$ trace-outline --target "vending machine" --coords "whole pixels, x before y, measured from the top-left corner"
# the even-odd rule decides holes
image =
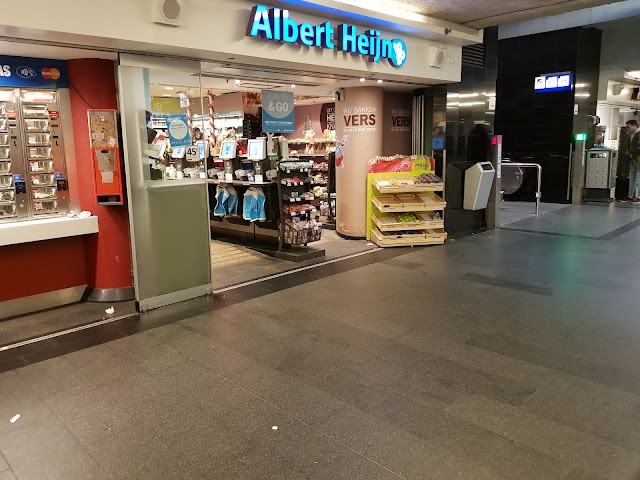
[[[0,221],[13,221],[55,215],[66,215],[69,210],[69,195],[58,93],[56,89],[0,89]]]

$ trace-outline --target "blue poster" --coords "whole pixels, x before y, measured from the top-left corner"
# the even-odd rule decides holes
[[[288,92],[262,90],[262,131],[265,133],[293,133],[295,129],[294,114],[294,93]]]
[[[32,58],[11,56],[0,56],[0,86],[5,87],[24,87],[47,88],[68,88],[67,61],[36,58]]]
[[[168,115],[166,120],[169,134],[170,143],[172,148],[176,147],[192,145],[191,136],[188,123],[188,119],[186,114],[180,114],[176,115]]]

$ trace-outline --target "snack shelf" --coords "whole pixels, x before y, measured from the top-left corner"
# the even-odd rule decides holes
[[[377,207],[379,211],[384,213],[405,212],[422,212],[443,210],[446,206],[446,202],[441,198],[435,194],[425,194],[421,195],[411,194],[406,194],[402,195],[384,195],[373,197],[373,204]]]
[[[375,215],[372,218],[374,223],[381,232],[395,232],[411,230],[442,229],[444,228],[444,220],[441,219],[435,220],[425,215],[416,215],[421,221],[413,222],[402,222],[394,215],[390,215],[383,217],[379,217]]]
[[[373,179],[373,186],[381,193],[412,193],[444,191],[444,183],[440,182],[436,183],[414,183],[414,179],[396,179],[392,178],[386,179],[377,179]]]
[[[447,233],[442,229],[429,229],[414,231],[407,233],[382,233],[376,227],[372,231],[371,240],[377,245],[381,247],[408,246],[435,245],[444,243],[447,237]]]

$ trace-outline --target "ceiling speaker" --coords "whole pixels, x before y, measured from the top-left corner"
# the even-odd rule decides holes
[[[444,48],[438,47],[431,47],[430,56],[431,54],[430,63],[431,67],[440,68],[445,64],[446,58],[446,53]]]
[[[184,11],[184,7],[183,0],[152,0],[153,18],[154,23],[176,27],[178,26],[182,26],[182,19]]]

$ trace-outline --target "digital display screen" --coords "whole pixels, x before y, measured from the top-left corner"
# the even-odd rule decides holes
[[[179,159],[183,158],[185,154],[185,147],[175,147],[173,150],[172,154],[172,158]]]
[[[445,138],[443,137],[434,137],[432,140],[432,149],[435,150],[444,150],[445,146]]]
[[[236,150],[236,143],[234,140],[226,141],[226,140],[222,142],[220,154],[220,158],[225,159],[230,159],[235,158]]]
[[[550,92],[572,90],[573,88],[573,74],[568,72],[567,73],[543,75],[534,78],[534,90],[537,92]]]
[[[248,158],[252,160],[262,160],[266,157],[265,152],[265,142],[261,140],[249,140],[248,150]]]
[[[200,159],[205,159],[206,153],[205,155],[206,147],[206,146],[204,142],[198,142],[199,151]]]

